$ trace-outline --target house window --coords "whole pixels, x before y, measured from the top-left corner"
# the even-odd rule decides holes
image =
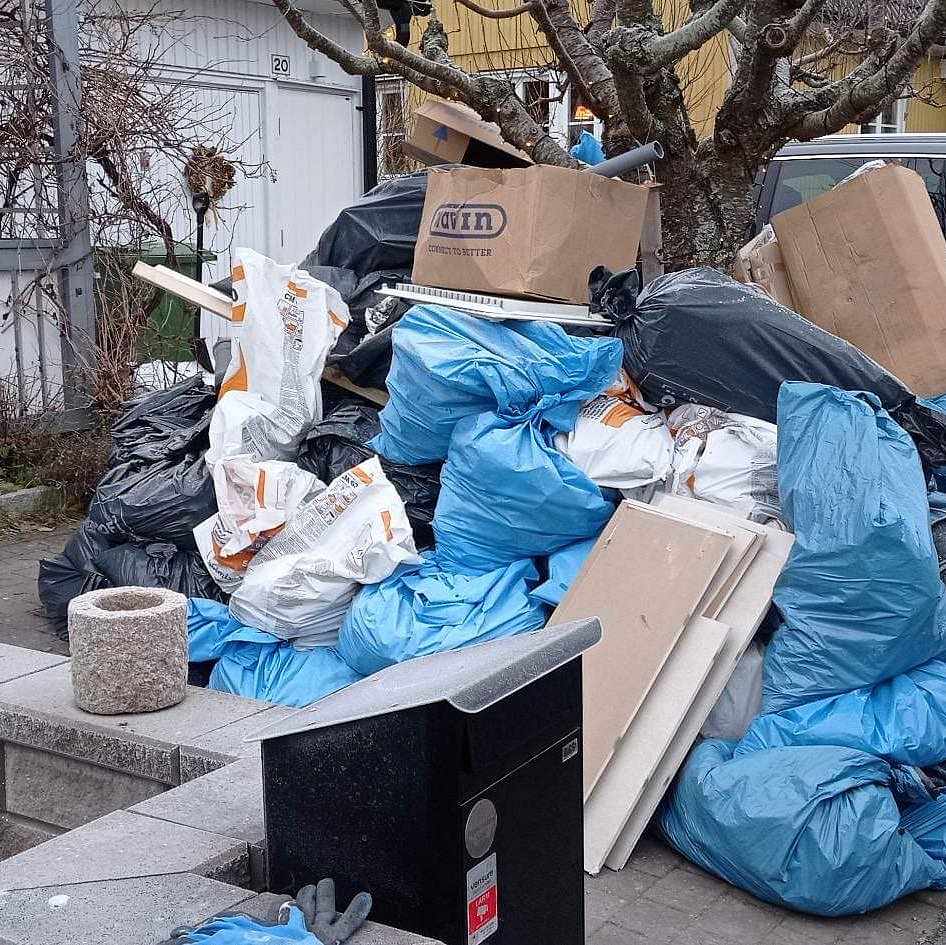
[[[888,134],[901,133],[905,131],[906,110],[907,102],[901,99],[891,103],[872,121],[861,125],[861,134]]]
[[[551,94],[549,81],[542,79],[529,79],[517,84],[517,91],[533,119],[548,131],[550,123],[550,102]]]
[[[376,88],[377,116],[378,179],[383,180],[405,174],[414,169],[414,162],[403,154],[401,146],[407,134],[406,121],[408,113],[407,88],[403,80],[393,79],[378,80]]]
[[[582,133],[586,131],[596,136],[600,134],[600,130],[596,125],[595,117],[589,108],[581,100],[577,93],[572,93],[569,97],[568,147],[572,147],[577,144]]]

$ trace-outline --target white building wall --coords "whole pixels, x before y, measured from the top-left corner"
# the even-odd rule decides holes
[[[271,175],[242,181],[222,202],[219,215],[207,215],[204,244],[220,258],[205,269],[206,282],[227,274],[233,248],[247,245],[284,263],[299,263],[315,246],[319,235],[338,213],[361,193],[362,171],[361,145],[360,78],[347,75],[334,63],[309,49],[292,31],[272,4],[255,0],[195,0],[186,7],[189,17],[182,40],[167,52],[167,75],[173,81],[186,81],[200,90],[200,100],[217,107],[230,123],[229,138],[242,142],[240,157],[248,163],[266,162]],[[311,23],[335,41],[357,52],[365,43],[360,27],[331,0],[307,13]],[[194,216],[184,207],[174,220],[177,237],[191,243],[195,239]],[[213,315],[205,314],[201,328],[210,343],[230,334],[228,327]],[[288,57],[288,74],[282,69],[275,77],[273,56]],[[180,10],[176,0],[161,0],[166,10]]]
[[[267,163],[270,174],[243,180],[221,201],[220,211],[205,218],[205,246],[220,258],[204,269],[205,282],[229,273],[232,249],[246,245],[283,262],[298,263],[316,244],[319,235],[341,210],[362,192],[360,78],[347,75],[338,66],[312,51],[298,39],[269,0],[192,0],[184,6],[176,0],[159,0],[157,7],[173,12],[186,8],[189,18],[178,41],[165,54],[165,74],[168,82],[183,82],[195,89],[198,100],[218,111],[232,141],[240,142],[239,157],[248,164]],[[311,23],[346,48],[360,52],[365,42],[360,27],[331,0],[309,0]],[[195,219],[181,180],[179,205],[169,213],[176,239],[193,244],[196,236]],[[21,356],[25,372],[36,375],[35,318],[21,317]],[[17,375],[12,328],[0,323],[0,376]],[[205,312],[201,330],[210,343],[230,333],[226,322]],[[157,161],[143,173],[179,179],[179,173]],[[0,274],[0,314],[10,291],[9,274]],[[274,77],[273,56],[288,57],[289,69]],[[48,345],[58,379],[58,338],[54,333]],[[130,0],[128,5],[150,10],[153,0]]]

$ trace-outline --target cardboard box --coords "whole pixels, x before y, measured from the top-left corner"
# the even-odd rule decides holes
[[[946,392],[946,244],[922,178],[913,171],[892,163],[848,180],[822,196],[776,215],[772,222],[791,281],[799,311],[818,325],[856,345],[922,397]]]
[[[781,304],[797,312],[797,305],[788,271],[783,258],[780,246],[770,225],[766,225],[760,233],[738,251],[733,270],[734,277],[740,282],[758,284],[774,299]]]
[[[401,145],[402,153],[429,165],[456,163],[487,167],[523,167],[533,163],[530,157],[504,141],[497,125],[483,121],[472,109],[459,104],[438,100],[429,100],[415,111],[413,132]]]
[[[650,189],[576,170],[546,165],[534,165],[529,168],[504,170],[471,168],[434,169],[430,172],[411,279],[416,283],[477,292],[587,304],[588,273],[598,264],[617,270],[635,266]]]

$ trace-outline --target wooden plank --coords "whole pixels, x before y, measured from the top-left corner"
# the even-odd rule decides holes
[[[213,288],[163,266],[151,266],[138,260],[132,271],[135,276],[176,296],[231,321],[231,315],[233,302],[227,295]]]
[[[642,503],[624,500],[608,524],[549,624],[596,616],[602,622],[603,640],[583,657],[584,790],[586,799],[620,741],[722,562],[733,539],[729,535],[666,515]]]
[[[794,538],[793,534],[767,527],[768,534],[762,548],[720,615],[720,621],[730,627],[727,639],[698,696],[694,701],[623,830],[606,860],[606,865],[613,870],[623,869],[672,780],[683,763],[699,732],[768,610],[773,589],[788,557]]]
[[[351,381],[335,367],[326,366],[323,371],[322,378],[327,381],[341,388],[357,394],[381,407],[388,403],[389,396],[387,392],[380,389],[360,387]]]
[[[766,532],[766,526],[742,518],[737,514],[717,505],[688,497],[663,494],[658,494],[653,502],[661,511],[709,526],[713,526],[734,536],[733,545],[707,591],[700,612],[708,618],[715,619],[719,613],[760,548]]]
[[[584,861],[586,873],[597,874],[629,819],[706,679],[729,634],[729,628],[719,622],[696,616],[691,619],[659,674],[630,727],[617,746],[615,752],[584,806]]]

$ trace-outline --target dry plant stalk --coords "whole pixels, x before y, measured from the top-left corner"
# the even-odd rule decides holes
[[[94,247],[124,247],[131,261],[144,245],[157,241],[169,266],[179,264],[173,221],[193,219],[186,183],[208,183],[217,209],[236,215],[246,208],[221,205],[238,179],[266,175],[268,166],[240,159],[243,142],[235,135],[232,111],[222,100],[203,97],[188,75],[174,77],[163,67],[175,45],[187,43],[195,33],[212,27],[205,19],[158,3],[134,9],[118,0],[85,0],[80,5],[79,31],[82,93],[80,146],[89,172],[91,241]],[[49,36],[42,0],[0,0],[0,239],[29,240],[55,236],[58,225],[55,151],[53,147]],[[117,262],[97,260],[100,284],[108,287],[99,297],[98,364],[89,367],[95,401],[108,412],[127,396],[138,338],[161,297],[152,291],[143,291],[117,272]],[[59,301],[45,289],[53,269],[21,274],[19,298],[7,300],[5,318],[41,290],[47,293],[47,310],[55,309],[64,330]],[[214,19],[212,28],[219,32],[226,24]]]

